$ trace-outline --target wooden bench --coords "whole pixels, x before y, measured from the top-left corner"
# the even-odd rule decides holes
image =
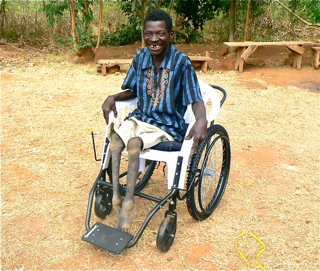
[[[133,59],[101,59],[96,62],[96,63],[101,66],[101,71],[102,75],[106,75],[108,73],[112,71],[118,71],[122,65],[129,65],[131,64]],[[212,60],[213,60],[209,55],[209,51],[206,51],[205,56],[189,56],[193,66],[196,68],[200,67],[200,68],[203,72],[207,72],[209,66],[208,62]]]
[[[105,75],[112,70],[117,71],[120,69],[120,66],[125,65],[130,65],[133,59],[101,59],[97,61],[97,64],[101,65],[101,71],[102,75]]]
[[[308,42],[300,41],[294,41],[272,42],[255,42],[247,41],[245,42],[224,42],[224,44],[231,48],[235,49],[236,54],[235,61],[235,70],[238,70],[239,72],[243,72],[244,64],[252,54],[256,51],[258,47],[263,46],[286,46],[292,53],[294,57],[293,68],[301,69],[302,56],[305,50],[302,45],[316,45],[316,43],[307,41]]]
[[[320,62],[320,47],[312,47],[313,55],[313,60],[312,64],[315,69],[318,69]]]
[[[198,68],[196,67],[200,66],[201,71],[206,72],[207,72],[209,66],[208,62],[213,60],[210,56],[208,51],[206,51],[205,54],[205,56],[189,56],[190,59],[194,68]]]

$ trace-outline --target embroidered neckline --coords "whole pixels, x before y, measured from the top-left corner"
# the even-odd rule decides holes
[[[148,68],[147,77],[147,93],[152,97],[152,101],[153,105],[158,105],[162,99],[165,95],[165,91],[168,83],[169,71],[169,69],[161,68],[161,72],[159,74],[159,78],[157,78],[157,74],[156,74],[154,69],[150,68]]]

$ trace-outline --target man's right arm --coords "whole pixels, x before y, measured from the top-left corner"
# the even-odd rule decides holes
[[[130,91],[131,90],[125,90],[125,91],[118,93],[114,95],[109,95],[102,105],[103,115],[105,119],[107,124],[109,124],[109,114],[112,110],[113,112],[115,117],[117,117],[117,112],[115,104],[116,101],[123,101],[131,99],[136,97],[136,95],[135,93]]]

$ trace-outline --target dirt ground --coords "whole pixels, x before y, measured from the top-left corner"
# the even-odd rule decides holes
[[[305,54],[301,71],[284,64],[291,62],[287,52],[280,49],[269,50],[265,48],[255,53],[251,64],[258,63],[261,67],[248,64],[242,74],[229,69],[225,62],[227,50],[221,45],[177,45],[179,49],[189,54],[203,54],[208,49],[213,59],[207,73],[197,72],[199,79],[227,89],[228,97],[216,121],[227,129],[231,140],[232,160],[229,182],[224,196],[219,206],[210,218],[201,222],[194,221],[188,213],[184,202],[178,202],[178,229],[173,245],[168,253],[161,253],[155,248],[156,233],[166,210],[161,210],[153,219],[136,246],[125,250],[119,255],[114,255],[80,240],[85,231],[85,217],[89,191],[99,171],[99,162],[94,161],[90,131],[91,127],[98,133],[96,137],[97,147],[101,149],[105,125],[101,112],[101,105],[107,95],[119,90],[128,67],[124,66],[118,73],[102,76],[93,62],[76,58],[72,53],[54,50],[21,49],[9,44],[0,46],[1,77],[1,270],[246,270],[260,270],[256,256],[262,248],[261,244],[249,235],[236,239],[242,232],[253,232],[265,245],[265,251],[257,258],[266,270],[319,270],[319,203],[319,139],[320,70],[312,69],[309,50]],[[121,58],[133,56],[138,46],[99,49],[96,58]],[[157,195],[167,191],[162,170],[158,168],[146,190]],[[132,233],[137,231],[153,204],[138,198],[138,208]],[[251,261],[249,268],[238,252],[238,248]],[[104,223],[112,225],[116,222],[113,213]],[[100,221],[93,216],[92,221]]]

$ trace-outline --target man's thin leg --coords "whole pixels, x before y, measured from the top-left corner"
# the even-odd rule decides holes
[[[118,229],[127,232],[131,226],[136,206],[134,198],[134,194],[136,183],[138,177],[139,163],[139,156],[143,146],[142,140],[138,137],[134,137],[129,140],[127,148],[128,152],[128,162],[127,189],[125,198],[122,205],[118,227]]]
[[[116,132],[112,131],[111,138],[110,149],[111,153],[112,165],[112,172],[113,192],[113,196],[112,201],[113,207],[117,215],[120,216],[120,213],[123,199],[122,198],[120,194],[119,175],[120,163],[121,157],[121,153],[125,146],[122,140]]]

